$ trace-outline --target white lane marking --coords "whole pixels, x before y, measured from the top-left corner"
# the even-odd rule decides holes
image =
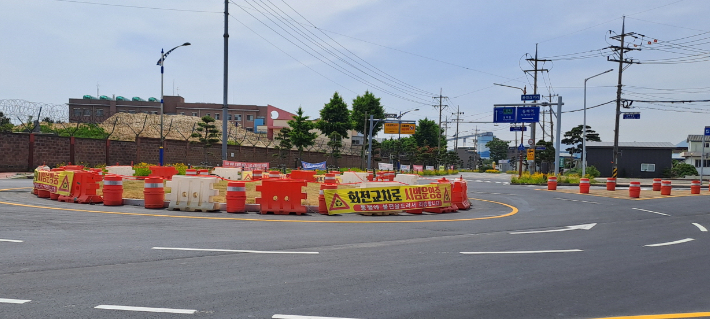
[[[637,210],[641,211],[648,212],[661,215],[668,216],[672,216],[664,213],[662,213],[649,210],[642,209],[636,208],[632,208],[633,210]]]
[[[689,242],[695,240],[692,238],[688,238],[680,240],[670,242],[654,244],[646,245],[644,246],[648,247],[655,247],[671,245]]]
[[[22,240],[18,240],[4,239],[0,239],[0,242],[11,242],[20,243],[24,242]]]
[[[187,314],[193,314],[197,312],[197,310],[187,309],[160,308],[142,307],[122,306],[116,305],[99,305],[93,308],[99,309],[112,310],[136,311],[141,312],[151,312],[164,313]]]
[[[548,230],[532,231],[512,232],[508,234],[523,234],[542,233],[559,232],[573,230],[589,230],[594,227],[597,223],[590,223],[592,224],[587,224],[577,225],[567,226],[564,228]]]
[[[219,252],[226,252],[247,253],[270,254],[319,254],[319,252],[305,252],[283,251],[267,251],[245,250],[239,250],[217,249],[212,249],[190,248],[163,247],[152,247],[152,249],[157,250],[171,250],[192,251],[196,251]]]
[[[503,182],[497,181],[495,183],[500,184]]]
[[[551,250],[529,251],[512,251],[490,252],[459,252],[462,254],[527,254],[548,253],[554,253],[575,252],[580,252],[584,250],[576,249],[571,249],[569,250]]]
[[[0,303],[20,304],[22,304],[32,301],[30,300],[10,299],[4,298],[0,298]]]
[[[700,231],[705,232],[709,231],[703,226],[697,223],[691,223],[700,229]]]
[[[578,202],[594,204],[600,204],[597,202],[581,200],[568,199],[562,198],[553,198],[557,200],[567,201]]]
[[[276,314],[272,316],[272,319],[357,319],[355,318],[350,318],[330,317],[310,316],[289,315],[280,314]]]

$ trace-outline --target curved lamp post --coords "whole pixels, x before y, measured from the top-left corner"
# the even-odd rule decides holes
[[[586,119],[586,112],[587,108],[586,103],[586,85],[588,80],[606,73],[613,71],[613,69],[608,70],[590,77],[584,80],[584,118],[583,122],[582,149],[582,177],[586,177]]]
[[[188,46],[192,44],[188,42],[186,42],[181,45],[175,47],[166,52],[161,49],[161,57],[157,63],[157,65],[161,66],[161,88],[160,111],[160,137],[159,160],[159,165],[163,167],[164,161],[164,145],[163,124],[164,102],[164,62],[166,57],[173,51],[178,48],[184,46]]]

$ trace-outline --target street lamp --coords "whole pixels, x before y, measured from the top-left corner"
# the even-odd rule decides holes
[[[399,116],[397,117],[398,123],[398,138],[397,159],[397,164],[401,172],[400,151],[401,145],[399,139],[401,139],[401,118],[409,112],[418,111],[420,110],[417,108],[415,109],[409,110],[404,112],[400,112]]]
[[[613,69],[608,70],[590,77],[584,80],[584,109],[583,132],[582,139],[583,139],[582,143],[583,147],[582,152],[582,177],[586,177],[586,120],[586,112],[587,108],[586,103],[586,85],[588,80],[606,73],[613,71]]]
[[[520,89],[523,93],[524,96],[526,93],[526,86],[523,87],[525,88],[521,88],[507,85],[503,84],[493,83],[494,85],[506,87],[518,89]]]
[[[520,154],[520,150],[516,147],[517,153],[517,157],[519,157],[518,166],[519,174],[519,178],[522,174],[522,154]],[[526,86],[523,88],[516,87],[502,84],[494,83],[493,82],[494,85],[512,88],[519,89],[521,90],[523,95],[527,94],[526,93]],[[521,131],[521,139],[520,143],[522,147],[524,136],[524,131]],[[517,130],[515,133],[515,140],[516,140],[515,144],[517,145]],[[532,130],[534,123],[529,124]],[[522,102],[525,103],[525,101]],[[478,149],[478,144],[477,147]],[[531,169],[532,171],[532,166]]]
[[[163,124],[164,102],[164,62],[166,57],[173,51],[179,47],[192,45],[188,42],[186,42],[181,45],[175,47],[166,52],[161,48],[161,57],[158,62],[157,65],[161,66],[161,84],[160,117],[160,137],[159,160],[159,165],[163,167],[164,161],[164,147]]]

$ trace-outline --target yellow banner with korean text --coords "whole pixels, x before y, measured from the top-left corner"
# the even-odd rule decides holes
[[[73,179],[73,171],[58,171],[38,170],[36,169],[34,173],[33,184],[34,182],[34,188],[47,190],[53,193],[68,196],[70,196]]]
[[[329,215],[349,213],[398,211],[416,209],[440,207],[447,207],[451,206],[451,194],[452,188],[451,184],[430,184],[426,185],[380,187],[374,188],[330,189],[323,190],[327,208]]]

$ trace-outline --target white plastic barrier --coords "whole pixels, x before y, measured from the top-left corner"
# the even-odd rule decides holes
[[[403,183],[395,182],[371,182],[367,181],[369,182],[363,182],[359,184],[359,188],[369,188],[384,187],[397,186],[401,186],[402,184]]]
[[[242,168],[231,168],[219,167],[215,167],[213,170],[212,174],[216,175],[229,180],[240,180],[241,176]]]
[[[399,174],[395,176],[394,181],[402,183],[408,185],[415,185],[419,184],[417,183],[419,176],[415,174]]]
[[[135,172],[135,170],[130,166],[107,166],[106,168],[108,172],[107,174],[121,175],[124,176],[134,176]]]
[[[170,202],[168,208],[173,210],[192,211],[200,211],[204,212],[218,210],[219,208],[219,203],[214,202],[212,197],[219,195],[219,190],[214,190],[213,185],[218,182],[218,177],[199,177],[175,175],[171,181],[167,181],[166,186],[171,188],[171,192],[166,194],[166,199]]]
[[[366,182],[367,180],[367,174],[369,173],[363,172],[355,172],[347,171],[342,174],[341,179],[342,177],[342,183],[348,184]]]

